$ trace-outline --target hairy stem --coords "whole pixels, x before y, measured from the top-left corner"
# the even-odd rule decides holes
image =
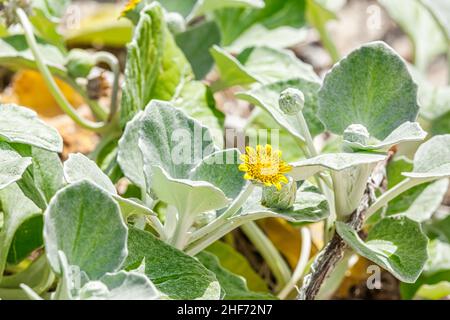
[[[190,243],[194,242],[212,233],[226,223],[226,220],[240,210],[242,206],[252,193],[255,187],[254,183],[249,183],[245,188],[233,202],[228,209],[213,221],[209,224],[194,232],[191,238]]]
[[[366,212],[366,219],[367,219],[388,203],[399,195],[413,187],[426,182],[427,181],[421,181],[415,180],[408,178],[406,178],[395,186],[384,193],[370,206]]]
[[[119,88],[120,68],[118,59],[112,54],[108,52],[102,52],[98,52],[94,54],[94,59],[97,63],[102,62],[107,64],[110,68],[113,73],[114,77],[111,98],[109,115],[107,121],[111,121],[114,116],[117,112],[118,108],[118,94]]]
[[[335,232],[331,240],[319,254],[315,260],[311,267],[311,273],[304,278],[304,282],[297,299],[302,300],[314,300],[319,292],[322,285],[329,275],[344,256],[345,251],[348,247],[344,240]],[[365,192],[359,206],[351,216],[348,223],[352,228],[358,232],[361,231],[363,225],[366,212],[370,205],[374,201],[375,193],[375,189],[381,185],[385,177],[385,166],[391,157],[389,157],[384,161],[379,163],[375,169],[368,184]]]
[[[292,275],[289,267],[279,252],[268,238],[255,222],[249,222],[241,226],[241,229],[250,240],[257,249],[268,265],[276,279],[279,286],[284,286],[290,280]]]
[[[331,187],[332,184],[331,179],[327,179],[328,177],[321,175],[317,177],[318,186],[327,199],[330,209],[330,216],[327,220],[324,227],[324,239],[326,243],[331,236],[330,232],[332,231],[331,225],[333,225],[336,215],[334,193]],[[317,149],[314,144],[312,136],[305,118],[301,111],[297,113],[296,118],[298,124],[301,132],[305,139],[307,150],[306,154],[308,158],[314,157],[318,155]]]
[[[302,277],[308,264],[309,258],[311,251],[311,234],[310,230],[306,227],[302,227],[300,231],[301,233],[301,253],[296,267],[291,278],[285,286],[278,295],[278,299],[285,299],[289,294],[296,286]]]
[[[73,121],[82,127],[97,132],[104,132],[109,130],[109,124],[101,122],[99,124],[82,118],[71,105],[66,98],[57,85],[49,69],[46,65],[39,50],[33,31],[31,24],[26,14],[22,9],[17,8],[16,13],[24,30],[26,40],[36,62],[38,69],[41,73],[48,88],[54,98],[63,111],[73,119]]]

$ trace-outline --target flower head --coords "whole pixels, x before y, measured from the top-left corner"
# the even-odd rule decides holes
[[[129,12],[135,9],[137,6],[142,0],[129,0],[122,11],[121,16],[124,16]]]
[[[239,166],[239,170],[245,172],[244,178],[248,180],[253,180],[268,186],[274,185],[279,191],[281,188],[281,183],[288,183],[288,178],[284,175],[291,170],[291,166],[281,159],[281,151],[272,149],[271,145],[262,146],[258,145],[255,149],[251,147],[246,147],[246,154],[241,155],[241,159],[244,163]]]

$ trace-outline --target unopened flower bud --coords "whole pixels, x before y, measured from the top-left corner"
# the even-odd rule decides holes
[[[293,88],[288,88],[282,92],[279,98],[279,105],[281,110],[287,115],[295,115],[302,111],[305,103],[305,99],[304,95],[300,90]]]
[[[186,29],[186,22],[183,16],[176,12],[168,12],[170,13],[166,13],[165,17],[167,25],[172,34],[177,34],[185,31]]]
[[[370,135],[368,131],[365,126],[358,124],[352,124],[346,128],[343,134],[343,138],[345,141],[362,144],[362,145],[366,145],[369,141]]]
[[[93,55],[88,52],[84,50],[78,49],[74,49],[69,52],[67,59],[66,66],[69,75],[73,78],[86,78],[89,74],[92,69],[95,65],[95,60],[93,59]]]
[[[282,184],[281,190],[277,190],[274,186],[268,187],[263,187],[262,199],[261,200],[262,205],[271,208],[282,209],[287,209],[293,206],[296,199],[297,185],[295,181],[291,178],[289,178],[289,182],[286,184]]]

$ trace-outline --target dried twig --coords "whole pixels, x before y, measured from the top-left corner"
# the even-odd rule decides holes
[[[344,240],[335,232],[334,236],[318,256],[315,260],[311,267],[311,272],[304,278],[304,282],[297,298],[299,300],[314,300],[318,293],[323,283],[338,263],[343,257],[348,246]],[[380,187],[385,179],[385,167],[392,157],[393,153],[390,154],[385,161],[379,163],[374,170],[362,199],[359,207],[351,216],[348,223],[352,228],[358,232],[360,232],[363,226],[365,214],[365,212],[373,201],[375,201],[375,190]]]

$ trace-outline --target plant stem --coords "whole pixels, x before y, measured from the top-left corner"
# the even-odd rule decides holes
[[[311,235],[310,230],[306,227],[302,227],[300,231],[301,233],[301,253],[296,267],[294,271],[292,276],[288,282],[278,295],[278,299],[285,299],[292,290],[297,285],[306,269],[311,251]]]
[[[319,176],[317,180],[318,182],[318,186],[327,199],[330,209],[330,216],[327,220],[325,224],[324,237],[325,242],[331,238],[330,234],[332,229],[330,226],[334,223],[334,219],[336,218],[336,211],[335,206],[334,193],[331,187],[332,183],[328,178],[326,182],[322,181],[327,179],[323,176]],[[307,157],[310,158],[319,155],[315,147],[312,136],[307,123],[303,114],[301,111],[297,113],[296,118],[298,124],[301,132],[305,139],[306,144],[307,148]]]
[[[65,82],[82,97],[86,104],[88,105],[96,119],[103,121],[106,121],[108,117],[108,112],[102,107],[101,107],[97,101],[90,99],[88,95],[85,90],[82,89],[78,83],[71,78],[67,76],[61,76],[55,75],[58,77],[63,81]]]
[[[75,109],[70,104],[57,85],[50,71],[43,60],[38,48],[31,24],[26,14],[22,9],[18,8],[16,12],[24,31],[27,42],[36,62],[38,69],[41,73],[48,88],[54,98],[63,111],[68,115],[79,125],[84,128],[97,132],[103,132],[109,130],[109,124],[101,122],[97,123],[84,119],[78,115]]]
[[[388,203],[390,201],[409,189],[423,183],[427,182],[427,181],[416,179],[406,178],[395,186],[384,193],[367,209],[366,214],[366,219],[367,219]]]
[[[255,187],[254,183],[248,183],[245,188],[233,202],[228,209],[217,218],[209,224],[205,226],[193,233],[192,237],[190,238],[190,242],[192,243],[209,234],[213,232],[223,225],[229,217],[233,216],[237,212],[241,209],[242,206],[252,193]]]
[[[303,135],[304,136],[308,152],[308,156],[310,157],[314,157],[318,155],[317,151],[314,145],[313,139],[308,126],[304,117],[303,112],[302,113],[301,111],[297,113],[296,118],[297,122],[300,127],[300,131]]]
[[[276,279],[279,286],[283,286],[290,280],[292,275],[289,267],[279,252],[268,238],[256,224],[255,222],[249,222],[241,226],[241,229],[246,235],[257,249],[266,262],[273,273]]]
[[[96,52],[94,55],[94,59],[96,63],[102,62],[107,64],[110,68],[113,73],[114,77],[111,97],[109,113],[108,122],[112,120],[117,111],[118,107],[118,94],[119,88],[120,68],[118,59],[112,54],[108,52],[102,52]]]
[[[314,300],[319,292],[322,285],[329,275],[344,256],[345,251],[348,247],[345,241],[335,232],[331,240],[322,250],[318,255],[311,266],[311,272],[305,278],[301,289],[297,299],[302,300]],[[368,184],[359,206],[350,217],[348,225],[358,233],[362,228],[366,212],[370,205],[374,200],[375,188],[380,186],[384,180],[385,176],[385,167],[391,156],[384,161],[379,163],[378,163],[373,172],[371,177],[371,181]]]
[[[176,248],[180,250],[183,250],[187,243],[188,243],[190,236],[188,232],[191,227],[193,223],[193,219],[191,219],[190,215],[188,212],[184,212],[180,213],[179,211],[178,215],[178,219],[174,235],[171,240],[171,244]]]
[[[194,256],[206,248],[213,243],[240,226],[246,222],[244,221],[230,221],[217,228],[214,232],[211,233],[199,240],[188,245],[185,251],[188,255]]]

